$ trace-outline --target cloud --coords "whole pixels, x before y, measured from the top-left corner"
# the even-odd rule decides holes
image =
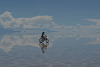
[[[96,40],[86,43],[89,45],[96,44],[100,44],[100,38],[97,37]]]
[[[29,18],[25,18],[21,17],[19,18],[15,18],[13,17],[11,12],[5,11],[7,12],[5,12],[1,15],[0,16],[0,23],[4,29],[9,29],[7,28],[14,29],[27,29],[34,28],[43,29],[47,29],[59,31],[60,29],[73,28],[76,26],[70,26],[58,25],[53,21],[53,17],[51,16],[46,16],[48,15],[44,16],[37,16]]]
[[[100,19],[85,19],[92,22],[95,22],[97,24],[95,25],[100,25]]]
[[[18,29],[18,28],[22,29],[31,28],[50,28],[55,26],[53,25],[57,25],[53,22],[53,20],[52,16],[39,16],[28,18],[15,18],[13,17],[11,12],[5,11],[7,12],[5,12],[1,15],[0,16],[0,23],[3,27],[3,28],[7,29],[8,28]]]

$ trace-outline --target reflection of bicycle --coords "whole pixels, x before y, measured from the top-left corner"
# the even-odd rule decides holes
[[[42,53],[45,53],[45,49],[46,50],[48,45],[50,45],[48,43],[44,44],[45,43],[39,43],[40,48],[41,46]]]

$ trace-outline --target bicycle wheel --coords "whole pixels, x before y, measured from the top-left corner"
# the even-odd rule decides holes
[[[39,40],[40,43],[44,42],[44,41],[41,37]]]
[[[50,40],[46,39],[46,43],[49,43],[49,41]]]

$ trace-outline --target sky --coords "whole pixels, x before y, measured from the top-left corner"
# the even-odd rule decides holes
[[[0,15],[2,14],[6,11],[7,11],[11,12],[12,16],[16,18],[21,18],[21,17],[25,18],[29,18],[39,16],[52,16],[52,19],[56,24],[61,25],[72,26],[78,24],[84,25],[88,25],[92,23],[94,23],[86,20],[87,19],[100,19],[99,16],[100,18],[100,0],[23,0],[25,1],[21,0],[0,0]]]

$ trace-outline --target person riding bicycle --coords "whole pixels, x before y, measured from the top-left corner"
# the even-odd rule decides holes
[[[39,40],[40,43],[43,43],[45,41],[47,44],[49,41],[47,37],[47,35],[45,35],[45,32],[42,32],[42,34]]]
[[[42,37],[44,41],[45,40],[47,39],[47,35],[46,37],[45,32],[42,32],[41,39]]]

